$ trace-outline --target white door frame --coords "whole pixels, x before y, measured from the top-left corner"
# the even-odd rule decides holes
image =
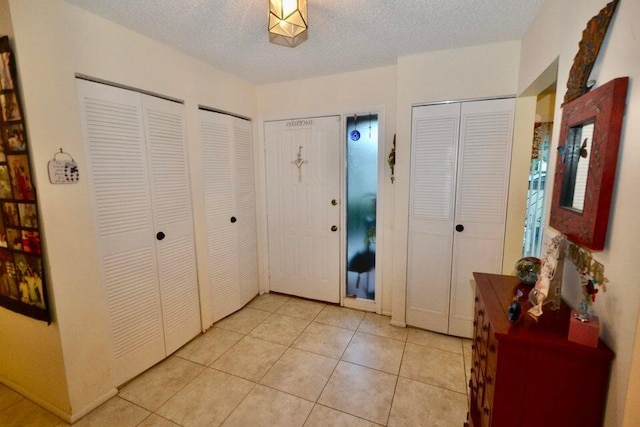
[[[385,107],[380,105],[341,110],[341,112],[329,111],[323,111],[315,113],[283,114],[259,117],[255,122],[257,128],[254,133],[257,137],[255,154],[256,174],[256,202],[257,210],[258,250],[260,294],[269,292],[269,266],[266,191],[266,176],[264,123],[270,121],[276,121],[328,116],[340,116],[342,120],[342,132],[340,146],[340,198],[341,202],[340,221],[340,305],[351,308],[374,312],[380,314],[382,309],[382,283],[383,259],[381,250],[385,241],[384,237],[384,184],[387,153],[385,147]],[[345,298],[346,288],[346,253],[346,206],[344,202],[346,198],[346,118],[355,114],[364,115],[378,114],[378,182],[376,230],[376,295],[375,300]]]

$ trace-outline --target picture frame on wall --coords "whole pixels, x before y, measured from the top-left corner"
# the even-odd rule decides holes
[[[41,234],[39,226],[36,190],[33,184],[30,156],[24,123],[24,116],[19,97],[17,74],[8,37],[0,37],[0,224],[0,307],[40,320],[51,322],[41,245]]]

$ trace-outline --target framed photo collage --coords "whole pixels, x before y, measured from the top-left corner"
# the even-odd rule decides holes
[[[50,322],[50,317],[43,265],[36,193],[33,185],[23,111],[20,104],[16,69],[8,37],[0,37],[0,106],[1,110],[0,133],[1,140],[0,149],[0,306],[33,318]]]

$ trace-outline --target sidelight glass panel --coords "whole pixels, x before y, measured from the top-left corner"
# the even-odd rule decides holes
[[[347,295],[371,300],[375,299],[375,273],[376,227],[377,173],[378,149],[378,115],[355,116],[347,118],[347,291]]]

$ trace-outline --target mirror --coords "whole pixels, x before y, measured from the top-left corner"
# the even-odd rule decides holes
[[[628,83],[628,77],[613,80],[595,89],[564,105],[554,180],[550,221],[550,225],[565,235],[575,243],[593,250],[604,250],[617,161]]]
[[[594,126],[594,120],[574,126],[569,129],[569,136],[564,151],[560,156],[564,155],[564,169],[562,187],[560,198],[560,206],[573,209],[577,212],[583,212],[585,198],[590,155],[592,148],[592,141]]]

